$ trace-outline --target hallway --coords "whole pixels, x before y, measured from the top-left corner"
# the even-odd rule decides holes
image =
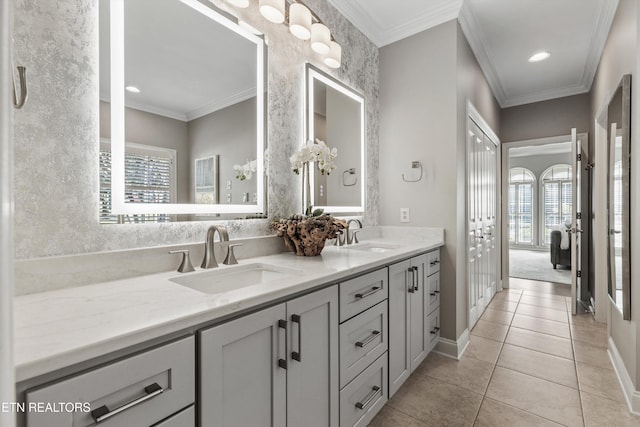
[[[640,426],[640,418],[630,414],[607,353],[607,324],[596,323],[590,315],[571,316],[570,311],[570,294],[566,285],[515,279],[510,279],[511,288],[496,295],[471,333],[471,341],[460,362],[432,352],[372,422],[370,426],[514,426]]]

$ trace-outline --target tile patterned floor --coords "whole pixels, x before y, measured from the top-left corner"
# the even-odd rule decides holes
[[[571,316],[569,286],[511,278],[511,289],[498,293],[472,331],[470,343],[461,360],[457,361],[432,352],[369,425],[375,427],[484,426],[496,427],[557,426],[640,426],[640,417],[630,414],[608,356],[606,325],[594,321],[590,315]]]

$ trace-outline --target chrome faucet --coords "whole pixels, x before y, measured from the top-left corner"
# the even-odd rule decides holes
[[[357,224],[359,229],[363,228],[362,222],[360,220],[356,219],[351,219],[347,222],[346,237],[346,244],[354,244],[359,243],[356,234],[359,230],[358,231],[354,230],[354,231],[350,233],[350,225],[353,221]]]
[[[218,264],[215,258],[214,249],[214,241],[215,233],[218,232],[220,238],[220,242],[229,241],[228,233],[225,227],[221,226],[210,226],[207,232],[205,243],[205,252],[203,260],[201,266],[204,269],[208,269],[218,267]]]

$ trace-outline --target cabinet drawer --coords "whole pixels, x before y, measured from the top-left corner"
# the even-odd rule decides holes
[[[178,411],[192,404],[195,400],[195,348],[194,337],[189,337],[103,367],[54,384],[25,392],[27,404],[39,402],[85,402],[90,404],[90,412],[27,412],[26,417],[28,427],[54,427],[87,426],[96,424],[91,412],[106,406],[100,426],[149,426],[167,418]]]
[[[440,271],[440,249],[438,249],[428,253],[428,260],[427,271],[428,271],[427,275],[431,275],[435,273],[436,272]]]
[[[384,301],[340,325],[340,388],[342,388],[387,350],[388,346],[387,302]]]
[[[369,308],[387,298],[388,294],[388,276],[387,269],[384,268],[344,282],[340,284],[340,323]]]
[[[427,306],[425,312],[428,314],[440,306],[440,273],[438,272],[427,278],[427,282],[426,291],[427,289],[426,302]]]
[[[340,392],[340,427],[360,426],[364,427],[368,424],[387,401],[387,353],[385,353]]]
[[[193,405],[189,407],[165,420],[153,425],[153,427],[195,427],[195,408]]]
[[[435,310],[427,316],[427,327],[425,330],[426,340],[428,344],[428,351],[433,350],[438,343],[440,338],[440,311],[438,307],[436,310]]]

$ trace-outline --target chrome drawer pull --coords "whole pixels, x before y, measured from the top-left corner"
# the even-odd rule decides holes
[[[374,399],[375,398],[377,394],[381,389],[379,386],[373,386],[371,392],[368,393],[365,397],[363,402],[357,402],[355,405],[356,408],[361,410],[368,406]]]
[[[355,343],[356,346],[361,348],[364,347],[374,340],[380,333],[380,331],[374,330],[371,335],[364,340],[363,341],[359,341]]]
[[[293,314],[291,317],[292,322],[297,323],[298,327],[298,351],[292,351],[291,355],[292,359],[301,362],[302,360],[302,331],[301,316],[297,314]]]
[[[164,389],[157,383],[154,383],[144,388],[145,395],[111,411],[106,405],[104,405],[92,411],[91,414],[96,423],[102,422],[124,411],[151,399],[163,393]]]
[[[432,331],[429,332],[432,334],[437,334],[437,333],[440,329],[439,327],[435,327]]]
[[[437,291],[434,291],[429,295],[433,296],[437,296],[435,295],[440,294],[440,291],[436,290]]]
[[[439,260],[435,260],[430,262],[430,266],[434,266],[440,263],[440,261]]]
[[[362,299],[372,295],[382,290],[382,288],[377,286],[375,286],[371,288],[371,290],[365,293],[360,294],[355,294],[355,298],[358,299]]]

